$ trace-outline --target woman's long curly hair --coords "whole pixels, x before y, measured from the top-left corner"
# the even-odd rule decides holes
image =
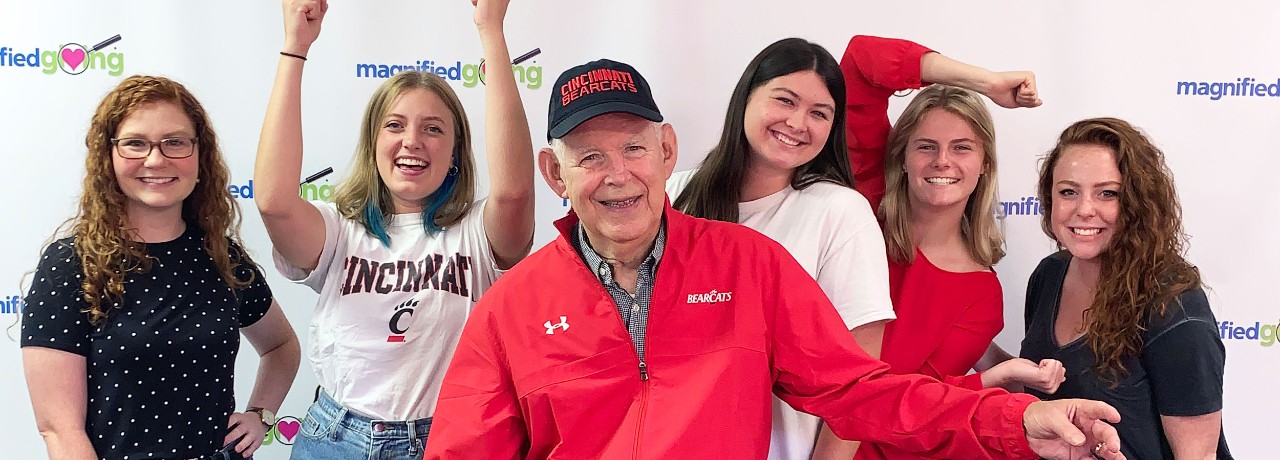
[[[241,280],[234,275],[236,267],[243,263],[251,263],[245,254],[239,237],[240,217],[239,207],[227,189],[230,173],[221,155],[216,135],[202,106],[183,85],[163,77],[134,75],[124,80],[103,99],[96,110],[85,139],[87,150],[83,191],[77,213],[62,226],[70,226],[70,236],[74,237],[76,253],[82,265],[83,276],[81,285],[88,318],[96,326],[103,325],[111,307],[119,304],[124,294],[124,279],[127,273],[146,273],[152,266],[144,245],[135,241],[136,231],[127,218],[126,200],[113,169],[113,161],[141,161],[116,158],[112,141],[121,123],[136,111],[155,104],[173,103],[188,116],[195,130],[198,165],[198,180],[192,193],[183,200],[182,216],[187,225],[198,225],[204,232],[204,247],[224,281],[233,289],[245,288],[253,279]]]
[[[1114,118],[1094,118],[1076,122],[1064,130],[1055,146],[1041,166],[1037,193],[1042,203],[1052,203],[1055,167],[1067,147],[1082,145],[1103,146],[1111,150],[1122,179],[1119,189],[1119,214],[1114,235],[1101,258],[1099,281],[1091,306],[1086,312],[1087,342],[1095,355],[1095,372],[1115,383],[1129,372],[1124,364],[1125,360],[1138,355],[1143,347],[1142,333],[1149,319],[1165,314],[1170,304],[1183,292],[1200,287],[1203,283],[1198,270],[1183,257],[1188,241],[1182,225],[1182,214],[1171,172],[1166,165],[1164,154],[1144,135],[1126,121]],[[1053,208],[1047,205],[1041,220],[1043,232],[1064,248],[1052,230]]]

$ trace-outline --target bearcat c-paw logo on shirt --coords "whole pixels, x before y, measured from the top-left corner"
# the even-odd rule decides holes
[[[417,300],[411,299],[394,307],[394,313],[392,314],[388,323],[388,328],[392,334],[388,336],[387,342],[392,343],[404,342],[405,338],[404,333],[408,331],[408,326],[401,326],[401,319],[405,316],[412,316],[415,308],[418,304]]]
[[[467,285],[473,265],[471,257],[455,253],[451,258],[438,254],[429,254],[419,260],[400,260],[388,262],[381,262],[356,256],[347,257],[343,262],[345,275],[341,295],[361,294],[387,294],[428,290],[442,291],[467,298],[471,297],[472,289]],[[400,343],[405,341],[405,334],[413,323],[401,324],[412,315],[419,302],[411,299],[395,305],[388,319],[389,334],[386,342]]]
[[[711,304],[713,305],[717,303],[731,301],[733,292],[719,292],[714,289],[707,293],[688,294],[687,304]]]

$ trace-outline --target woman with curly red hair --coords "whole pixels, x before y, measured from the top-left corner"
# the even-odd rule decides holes
[[[229,175],[206,111],[183,85],[162,77],[134,76],[123,81],[101,101],[86,136],[86,170],[78,212],[44,251],[32,281],[22,322],[23,365],[38,425],[51,458],[194,458],[226,450],[250,456],[263,440],[272,417],[291,385],[301,357],[298,341],[259,270],[243,248],[239,236],[240,211],[227,189]],[[245,406],[238,413],[232,376],[242,333],[262,358],[255,386]]]
[[[1037,194],[1046,206],[1041,228],[1063,250],[1044,259],[1030,277],[1026,302],[1026,334],[1020,354],[1031,361],[1049,358],[1062,360],[1069,375],[1054,394],[1030,391],[1042,399],[1085,398],[1106,402],[1120,410],[1121,452],[1129,459],[1186,458],[1232,458],[1223,436],[1221,417],[1225,352],[1196,267],[1184,259],[1186,241],[1176,189],[1162,152],[1130,123],[1110,117],[1083,120],[1066,128],[1042,165]]]

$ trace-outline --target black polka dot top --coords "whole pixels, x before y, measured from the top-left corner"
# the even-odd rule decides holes
[[[239,345],[239,328],[251,325],[265,315],[273,296],[257,266],[244,263],[234,271],[240,279],[254,278],[251,286],[234,293],[221,277],[203,247],[203,231],[191,224],[186,232],[174,241],[146,244],[145,253],[153,259],[150,272],[126,274],[124,298],[114,304],[101,328],[90,325],[80,286],[83,274],[72,237],[57,241],[46,249],[35,273],[22,316],[21,347],[46,347],[86,357],[87,374],[86,431],[98,456],[103,459],[191,458],[212,454],[222,447],[229,415],[236,409],[233,387],[233,369]]]

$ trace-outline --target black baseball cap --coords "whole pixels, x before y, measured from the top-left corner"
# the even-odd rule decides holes
[[[568,69],[557,78],[550,102],[548,128],[548,140],[561,138],[582,123],[594,117],[608,113],[621,112],[633,114],[658,123],[663,119],[653,98],[647,81],[630,65],[606,59],[600,59]]]

